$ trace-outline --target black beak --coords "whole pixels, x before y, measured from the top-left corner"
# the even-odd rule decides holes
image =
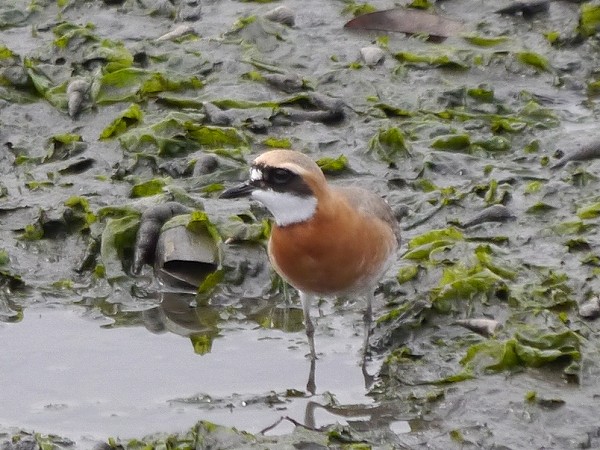
[[[228,189],[222,192],[219,198],[228,199],[236,198],[245,197],[249,196],[256,188],[256,187],[249,183],[251,182],[247,182]]]

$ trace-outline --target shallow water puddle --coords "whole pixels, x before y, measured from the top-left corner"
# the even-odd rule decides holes
[[[202,356],[195,354],[189,339],[170,333],[153,334],[141,327],[102,328],[112,322],[104,317],[92,317],[86,309],[45,309],[27,308],[23,322],[0,325],[0,337],[4,351],[4,363],[0,367],[0,378],[9,389],[4,390],[0,404],[0,423],[44,433],[55,433],[78,440],[82,437],[104,439],[109,436],[134,437],[159,431],[170,432],[180,431],[200,420],[208,420],[256,433],[272,425],[283,415],[304,423],[308,407],[312,425],[317,427],[346,420],[318,406],[326,403],[324,392],[332,394],[339,403],[372,405],[372,400],[367,398],[358,356],[362,338],[349,330],[342,340],[322,335],[317,337],[318,348],[323,353],[316,366],[317,395],[310,397],[285,397],[286,390],[293,389],[304,392],[310,367],[305,355],[304,332],[289,333],[260,328],[253,324],[235,322],[235,329],[222,329],[220,337],[214,340],[211,353]],[[283,423],[269,433],[289,432],[290,426]]]

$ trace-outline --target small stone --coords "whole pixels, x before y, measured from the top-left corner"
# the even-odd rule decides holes
[[[229,126],[233,122],[233,118],[229,115],[227,111],[222,110],[210,102],[206,102],[203,106],[204,112],[209,123],[220,126]]]
[[[151,15],[172,18],[176,13],[175,8],[172,3],[168,0],[157,0],[154,5],[149,7]]]
[[[304,81],[299,75],[292,73],[285,74],[267,74],[263,75],[264,80],[270,85],[278,89],[288,93],[292,93],[297,92],[303,89],[304,85]]]
[[[181,4],[181,5],[177,15],[177,19],[181,21],[189,21],[187,22],[198,21],[201,17],[201,5],[200,1],[196,0],[188,0]]]
[[[597,319],[600,315],[600,302],[598,297],[593,297],[579,305],[579,315],[584,318],[591,320]]]
[[[98,442],[93,448],[93,450],[110,450],[114,448],[107,443],[102,442]]]
[[[266,19],[283,24],[289,26],[294,26],[295,22],[295,17],[294,13],[291,9],[287,7],[282,5],[267,12],[264,16]]]
[[[482,211],[471,218],[467,220],[461,225],[463,228],[467,228],[484,223],[491,222],[503,222],[515,219],[515,217],[509,209],[503,205],[497,204],[486,208]]]
[[[218,168],[219,164],[218,159],[213,155],[204,155],[197,159],[194,168],[193,175],[198,176],[208,174],[214,172]]]
[[[75,79],[68,84],[67,91],[68,112],[70,117],[76,117],[81,110],[84,102],[87,96],[87,93],[90,87],[90,83],[88,81],[81,79]]]
[[[22,66],[11,66],[0,70],[0,76],[10,83],[16,87],[26,87],[29,82],[29,77],[24,67]]]
[[[156,41],[160,41],[173,40],[179,38],[188,34],[196,34],[194,28],[188,25],[181,24],[169,32],[163,35],[156,39]]]
[[[385,58],[385,54],[379,47],[373,46],[365,47],[360,49],[360,53],[362,58],[366,65],[370,66],[374,66],[383,62]]]
[[[497,321],[492,319],[480,318],[473,319],[458,320],[454,322],[455,324],[463,327],[479,334],[483,336],[489,337],[494,335],[496,331],[502,328],[501,324]]]

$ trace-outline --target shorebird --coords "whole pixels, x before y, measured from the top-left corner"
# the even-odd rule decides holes
[[[252,164],[248,181],[223,192],[220,198],[235,198],[249,196],[263,204],[275,218],[268,246],[268,254],[275,271],[292,286],[299,291],[303,312],[311,359],[315,361],[314,325],[310,315],[310,307],[315,297],[334,297],[346,295],[358,295],[366,297],[367,303],[364,315],[365,329],[363,352],[367,353],[372,317],[372,304],[376,285],[394,259],[400,240],[399,226],[389,205],[378,195],[362,188],[350,186],[340,187],[329,185],[323,173],[316,163],[303,153],[290,150],[272,150],[258,156]]]

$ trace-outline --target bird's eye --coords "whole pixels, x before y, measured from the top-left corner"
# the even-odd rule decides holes
[[[289,170],[277,168],[277,169],[272,170],[270,178],[273,183],[276,184],[280,185],[285,184],[290,181],[293,175]]]

